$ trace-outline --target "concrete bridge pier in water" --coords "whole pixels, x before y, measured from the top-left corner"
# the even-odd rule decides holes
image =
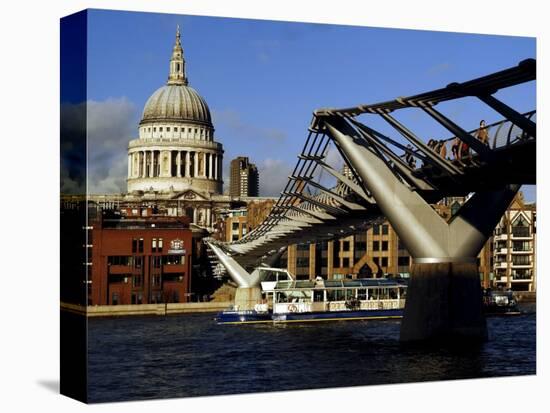
[[[418,193],[398,178],[364,136],[358,134],[343,118],[336,116],[324,118],[324,127],[358,175],[366,189],[376,201],[381,211],[385,215],[413,258],[410,280],[400,335],[401,341],[438,340],[483,340],[487,338],[487,329],[482,307],[480,279],[477,264],[477,256],[501,217],[519,189],[519,185],[507,185],[497,190],[475,193],[447,223]]]

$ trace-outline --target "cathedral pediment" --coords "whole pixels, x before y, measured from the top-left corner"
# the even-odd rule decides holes
[[[191,189],[178,193],[172,199],[178,200],[193,201],[209,201],[210,199],[203,194],[200,193]]]

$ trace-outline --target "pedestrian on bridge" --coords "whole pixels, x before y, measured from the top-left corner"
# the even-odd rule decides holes
[[[439,152],[440,156],[444,159],[446,159],[447,154],[446,143],[444,140],[441,140],[439,144],[440,146]]]
[[[451,148],[452,154],[455,160],[460,160],[460,152],[459,150],[461,142],[459,138],[457,137],[454,138]]]
[[[476,133],[477,137],[483,144],[488,145],[489,145],[489,138],[485,120],[481,120],[480,122],[480,126]]]

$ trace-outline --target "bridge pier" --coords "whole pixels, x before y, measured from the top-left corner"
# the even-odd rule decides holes
[[[261,301],[261,287],[238,287],[236,291],[234,304],[238,310],[253,310],[255,305]]]
[[[408,289],[400,337],[401,341],[438,340],[484,340],[487,336],[486,325],[482,309],[482,298],[479,272],[477,266],[477,256],[499,220],[519,189],[519,185],[509,185],[497,190],[475,193],[447,223],[392,167],[391,163],[384,159],[376,148],[341,117],[327,117],[322,124],[333,139],[361,180],[366,190],[371,193],[381,211],[385,215],[413,258],[411,277]]]
[[[428,339],[441,340],[485,340],[487,336],[486,322],[482,310],[480,279],[476,262],[448,263],[412,263],[411,278],[408,290],[404,315],[401,326],[400,337],[401,341],[416,341]]]

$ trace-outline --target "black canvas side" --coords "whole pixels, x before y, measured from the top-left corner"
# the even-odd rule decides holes
[[[83,402],[87,402],[87,325],[85,313],[87,302],[87,284],[89,267],[87,253],[87,206],[86,198],[87,144],[86,140],[87,64],[87,11],[82,11],[61,19],[60,32],[60,71],[61,75],[60,106],[60,195],[60,297],[61,303],[60,330],[60,393]]]

